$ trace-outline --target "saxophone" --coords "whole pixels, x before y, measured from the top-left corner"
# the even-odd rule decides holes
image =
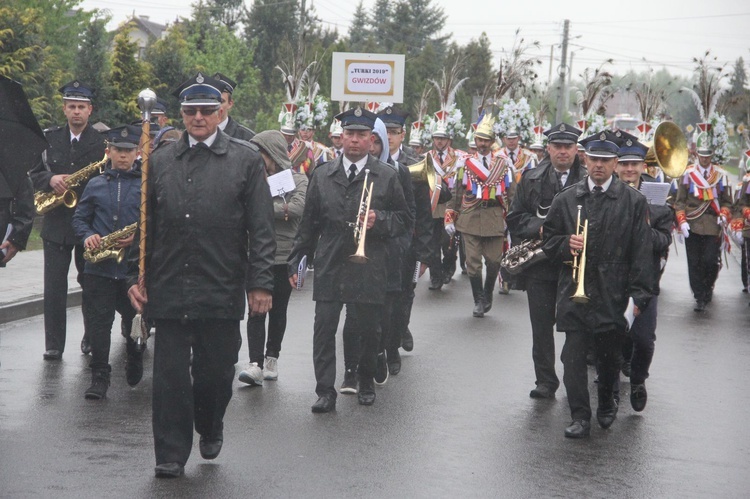
[[[94,175],[101,172],[107,160],[106,154],[101,160],[90,164],[70,175],[65,179],[66,191],[59,195],[52,191],[39,191],[35,193],[34,202],[37,214],[42,215],[62,204],[69,208],[75,207],[77,203],[78,197],[76,193],[73,189],[78,187]]]
[[[125,253],[125,248],[115,248],[118,241],[123,238],[128,237],[134,233],[137,227],[137,223],[133,223],[106,236],[102,237],[99,247],[94,249],[86,249],[83,254],[84,259],[92,263],[98,263],[106,259],[113,258],[118,264],[124,259]]]

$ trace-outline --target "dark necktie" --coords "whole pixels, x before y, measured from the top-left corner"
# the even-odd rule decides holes
[[[356,164],[353,163],[349,168],[349,172],[348,179],[350,183],[353,181],[356,176],[357,172],[357,169]]]
[[[291,152],[293,147],[292,144],[289,144],[287,148],[288,152]]]
[[[512,151],[509,152],[510,159],[513,164],[515,164],[515,153]]]
[[[563,172],[559,171],[555,171],[555,172],[557,179],[558,188],[561,189],[564,187],[564,182],[563,184],[562,178]]]
[[[706,180],[708,180],[709,174],[708,170],[706,170],[708,169],[704,170],[704,174],[703,175]]]
[[[603,188],[600,186],[595,186],[593,189],[593,193],[596,197],[597,196],[603,192]]]
[[[80,141],[76,138],[73,138],[71,142],[72,147],[73,146],[76,146],[79,142]]]
[[[486,168],[488,168],[487,156],[483,156],[483,166]]]

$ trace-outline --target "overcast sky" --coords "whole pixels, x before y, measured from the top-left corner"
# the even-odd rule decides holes
[[[517,27],[526,39],[539,41],[541,45],[539,56],[544,61],[539,74],[545,80],[550,72],[550,48],[555,46],[554,72],[558,66],[564,18],[570,20],[570,50],[572,54],[574,79],[587,67],[596,67],[607,58],[614,59],[613,71],[622,74],[632,68],[638,71],[651,67],[657,69],[664,67],[674,73],[689,75],[694,65],[691,58],[701,57],[708,48],[722,62],[733,63],[740,56],[750,62],[750,3],[740,0],[632,0],[628,2],[524,0],[511,1],[441,0],[432,3],[442,6],[447,16],[445,32],[452,34],[454,40],[462,45],[484,32],[489,36],[496,58],[512,46]],[[115,25],[132,15],[148,15],[152,21],[162,23],[172,22],[179,16],[190,16],[191,2],[184,0],[84,0],[82,6],[87,9],[97,8],[110,10]],[[344,36],[348,31],[357,0],[306,0],[314,5],[320,18]],[[364,0],[365,8],[369,10],[376,0]]]

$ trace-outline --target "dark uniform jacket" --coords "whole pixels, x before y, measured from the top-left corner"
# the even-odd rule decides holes
[[[255,132],[248,128],[240,124],[234,120],[230,117],[228,117],[228,122],[223,132],[232,137],[242,140],[248,141],[255,136]]]
[[[408,168],[400,162],[396,162],[389,157],[388,164],[397,172],[400,184],[402,188],[407,207],[406,225],[403,231],[396,227],[399,233],[390,238],[387,243],[387,258],[388,268],[387,291],[392,292],[403,290],[402,267],[411,243],[415,225],[416,209],[413,188]]]
[[[140,208],[141,178],[140,163],[133,169],[125,172],[113,170],[110,161],[102,175],[93,178],[89,181],[77,206],[72,221],[73,229],[81,245],[89,237],[97,233],[103,237],[139,221]],[[107,259],[97,263],[85,262],[84,273],[115,279],[125,279],[127,275],[128,262],[124,261],[118,264],[114,259]]]
[[[12,231],[8,239],[18,250],[24,250],[29,236],[31,232],[35,210],[33,200],[33,188],[30,180],[24,176],[15,186],[6,181],[5,176],[0,171],[0,243],[5,236],[8,225],[12,225]],[[0,260],[4,259],[0,254]]]
[[[148,295],[147,314],[153,319],[221,319],[242,320],[245,311],[246,291],[257,288],[271,291],[273,287],[272,269],[275,247],[272,202],[261,157],[256,146],[230,137],[219,130],[210,149],[201,144],[190,149],[186,132],[179,141],[167,144],[152,153],[149,164],[146,287]],[[137,283],[138,250],[135,242],[130,252],[129,286]]]
[[[431,195],[428,183],[411,181],[414,196],[415,212],[415,224],[410,251],[418,261],[428,264],[438,257],[434,248],[430,243],[432,238],[433,222],[431,200]],[[404,165],[408,172],[408,167],[420,161],[411,148],[403,147],[399,157],[399,164]],[[446,184],[441,192],[442,199],[445,203],[450,200],[450,191]]]
[[[106,146],[104,137],[89,125],[84,128],[77,145],[71,145],[69,126],[46,129],[45,134],[50,146],[43,154],[41,159],[29,172],[35,191],[44,191],[48,192],[52,190],[49,184],[52,177],[59,174],[71,174],[88,165],[99,161],[103,158]],[[74,208],[67,208],[62,204],[44,215],[43,227],[41,233],[41,238],[58,244],[73,245],[78,243],[71,224]],[[80,197],[85,186],[85,181],[80,188],[75,189],[76,194]]]
[[[588,239],[586,249],[585,293],[591,300],[585,304],[575,303],[569,298],[575,293],[577,284],[573,282],[571,265],[562,265],[559,272],[556,321],[558,331],[590,331],[595,333],[616,330],[625,332],[627,325],[624,315],[630,296],[642,311],[650,300],[654,279],[652,235],[648,220],[648,206],[645,197],[613,176],[609,189],[595,197],[589,190],[586,178],[561,192],[554,200],[544,224],[544,251],[548,257],[559,264],[572,261],[569,243],[570,235],[576,233],[577,206],[582,205],[581,224],[588,220]]]
[[[528,239],[541,239],[539,233],[554,198],[561,190],[558,186],[557,177],[548,155],[536,167],[525,171],[516,189],[506,221],[508,225],[513,245],[517,245]],[[558,265],[549,260],[537,263],[522,273],[523,277],[544,280],[556,281],[559,271]],[[576,157],[566,180],[566,186],[571,186],[583,179],[586,173]]]
[[[386,247],[389,239],[403,234],[409,225],[409,211],[397,172],[390,166],[369,155],[365,168],[370,170],[368,183],[373,182],[370,208],[376,212],[376,222],[366,233],[365,255],[370,259],[364,264],[350,262],[348,257],[356,252],[353,230],[349,223],[357,219],[365,174],[364,168],[350,184],[343,167],[343,156],[315,168],[308,188],[303,217],[289,261],[289,275],[296,274],[300,259],[306,254],[309,260],[315,251],[315,278],[313,299],[317,301],[334,301],[346,303],[384,304],[388,281],[388,276]]]

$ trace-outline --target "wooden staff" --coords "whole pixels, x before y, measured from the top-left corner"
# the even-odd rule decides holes
[[[142,113],[142,133],[140,143],[142,162],[141,196],[139,230],[140,235],[139,244],[139,272],[138,283],[139,291],[143,294],[145,290],[145,265],[147,230],[148,166],[151,139],[150,134],[150,125],[151,113],[157,101],[156,95],[152,90],[147,88],[139,93],[138,100],[138,105]],[[133,321],[131,336],[139,345],[147,339],[147,329],[141,314],[137,314]]]

